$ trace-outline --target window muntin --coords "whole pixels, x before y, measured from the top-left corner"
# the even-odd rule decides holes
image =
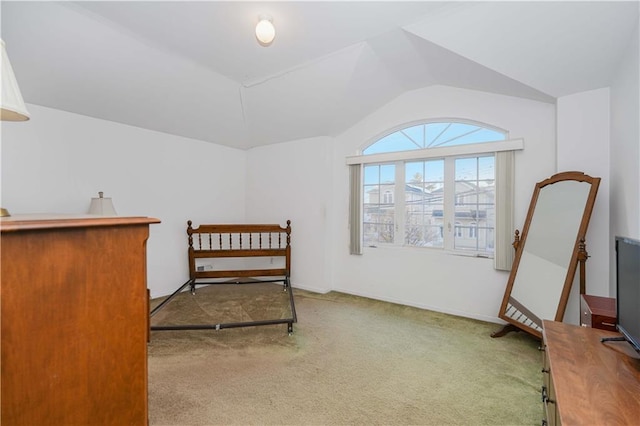
[[[444,159],[409,162],[405,163],[405,244],[413,246],[434,247],[443,247],[443,235],[442,231],[443,221],[442,213],[444,209]]]
[[[456,230],[453,247],[457,250],[471,250],[477,252],[493,252],[494,246],[495,214],[495,160],[494,155],[477,157],[459,158],[455,159],[455,208]]]
[[[403,244],[408,246],[442,248],[459,251],[489,255],[493,255],[495,230],[495,157],[494,153],[440,158],[425,158],[424,149],[506,140],[508,133],[475,123],[450,121],[446,122],[429,122],[401,129],[379,139],[363,150],[364,155],[417,150],[415,159],[399,160],[389,164],[371,163],[364,165],[364,197],[363,234],[365,247],[381,244]],[[383,192],[387,194],[380,202],[380,196]],[[403,181],[403,186],[394,184]]]
[[[393,243],[395,236],[395,206],[393,202],[393,197],[387,197],[384,195],[395,191],[395,164],[376,164],[364,166],[364,178],[363,195],[364,199],[363,208],[363,224],[362,228],[363,232],[365,246],[375,245],[379,243]]]
[[[506,140],[506,132],[490,128],[478,123],[451,121],[445,122],[429,122],[412,126],[396,131],[377,140],[363,150],[363,155],[415,150],[438,147],[463,145],[493,141],[501,141]]]

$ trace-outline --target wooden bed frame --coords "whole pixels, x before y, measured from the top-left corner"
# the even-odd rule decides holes
[[[205,224],[193,229],[190,219],[187,223],[189,274],[189,279],[172,294],[150,312],[150,318],[188,286],[195,297],[197,285],[274,283],[283,282],[283,291],[288,292],[291,316],[287,318],[270,319],[253,321],[212,324],[201,324],[166,326],[151,326],[150,330],[180,330],[219,329],[279,324],[287,324],[289,334],[293,333],[293,323],[297,322],[293,293],[290,282],[291,250],[290,240],[291,232],[291,221],[287,220],[286,229],[276,224]],[[284,258],[284,266],[217,270],[207,270],[206,267],[197,265],[197,259],[210,259],[235,258],[270,258],[273,265],[273,258]]]

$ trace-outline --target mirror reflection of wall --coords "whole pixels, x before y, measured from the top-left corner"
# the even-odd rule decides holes
[[[533,194],[527,218],[518,247],[499,316],[511,324],[540,337],[543,319],[561,320],[578,262],[578,247],[580,239],[585,237],[600,179],[591,177],[580,172],[563,172],[555,175],[537,184]],[[494,333],[494,338],[503,335],[506,331]]]
[[[539,194],[534,214],[532,218],[518,273],[510,296],[526,306],[538,319],[555,319],[557,305],[548,302],[560,299],[565,279],[569,269],[579,228],[591,186],[588,182],[564,181],[543,187]]]

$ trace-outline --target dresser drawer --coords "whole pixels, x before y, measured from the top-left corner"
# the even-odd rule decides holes
[[[616,300],[613,298],[603,297],[583,294],[581,297],[581,319],[580,317],[581,326],[595,328],[612,331],[616,331]]]

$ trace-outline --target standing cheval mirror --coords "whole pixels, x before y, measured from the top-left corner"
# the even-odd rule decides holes
[[[542,320],[562,321],[571,288],[579,261],[581,265],[581,292],[584,293],[584,262],[587,257],[584,241],[601,178],[590,177],[582,172],[561,172],[536,184],[520,239],[517,230],[514,245],[516,253],[503,300],[498,316],[509,323],[503,329],[491,335],[498,338],[510,331],[520,329],[541,338],[542,334]]]

